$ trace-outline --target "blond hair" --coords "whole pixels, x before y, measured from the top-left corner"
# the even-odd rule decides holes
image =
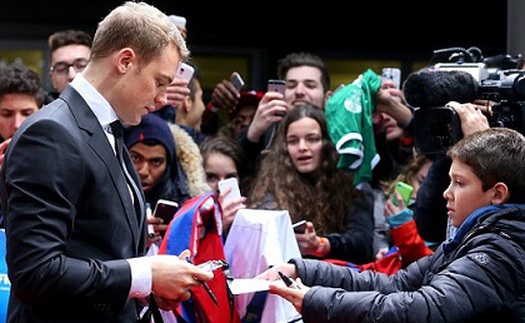
[[[190,54],[185,42],[179,30],[170,20],[166,15],[155,7],[143,2],[136,2],[128,1],[111,11],[99,24],[96,32],[94,36],[90,59],[94,60],[108,56],[113,52],[122,48],[129,47],[135,51],[140,60],[142,66],[146,65],[161,54],[166,47],[171,43],[175,44],[179,51],[182,60],[187,60]]]

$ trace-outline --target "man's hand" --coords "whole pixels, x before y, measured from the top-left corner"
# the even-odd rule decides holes
[[[378,99],[375,113],[376,112],[388,114],[395,119],[400,126],[405,126],[409,123],[413,116],[412,111],[406,104],[402,91],[398,89],[394,88],[381,88],[378,92]]]
[[[484,130],[490,128],[489,122],[483,111],[487,111],[485,113],[489,113],[487,106],[470,103],[461,104],[455,101],[451,101],[445,105],[446,107],[453,108],[456,112],[460,120],[462,132],[464,136],[466,136],[477,131]]]
[[[173,255],[157,255],[151,256],[152,280],[152,291],[159,301],[159,307],[165,309],[176,306],[181,302],[191,298],[190,288],[198,286],[203,282],[210,280],[214,277],[213,272],[200,269],[194,265],[187,262],[185,258],[190,256],[189,250],[185,250],[178,257]]]
[[[180,106],[185,98],[189,95],[191,91],[188,87],[188,81],[180,78],[176,77],[168,87],[167,90],[167,104],[175,107]]]
[[[265,93],[258,106],[253,119],[248,129],[247,136],[248,140],[255,143],[259,142],[261,137],[270,127],[274,123],[280,122],[288,112],[289,106],[284,100],[284,96],[280,93],[271,91]]]
[[[229,113],[235,110],[240,98],[240,93],[235,87],[231,81],[227,80],[223,80],[215,86],[213,90],[212,95],[211,104],[215,107],[222,110],[226,111]]]

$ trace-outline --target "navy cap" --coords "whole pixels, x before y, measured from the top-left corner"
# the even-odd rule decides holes
[[[170,130],[168,123],[160,117],[152,113],[149,113],[143,117],[140,124],[130,127],[126,129],[124,138],[126,146],[129,149],[137,143],[147,140],[154,140],[163,145],[166,150],[168,159],[172,161],[175,153],[175,143],[173,135]]]

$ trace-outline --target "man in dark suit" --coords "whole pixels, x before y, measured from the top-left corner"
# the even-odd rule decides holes
[[[166,104],[166,88],[173,80],[178,64],[190,55],[178,30],[161,11],[144,3],[127,2],[111,11],[100,23],[94,37],[91,57],[86,69],[73,80],[55,101],[38,111],[21,126],[13,138],[6,153],[1,176],[2,206],[6,216],[8,278],[12,284],[8,313],[8,322],[135,322],[139,317],[139,302],[153,292],[160,308],[172,308],[190,297],[189,289],[214,276],[186,262],[189,251],[184,251],[179,257],[163,255],[144,257],[146,245],[146,224],[143,194],[134,169],[123,166],[116,156],[115,138],[119,134],[109,125],[118,120],[125,125],[139,124],[142,116]],[[122,154],[129,167],[129,155],[125,149]]]

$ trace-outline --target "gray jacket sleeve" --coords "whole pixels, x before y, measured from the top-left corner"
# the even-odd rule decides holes
[[[303,301],[301,314],[304,322],[471,322],[483,320],[505,322],[518,322],[523,320],[523,278],[516,274],[523,269],[525,262],[519,258],[523,251],[518,252],[506,241],[492,237],[483,241],[483,246],[468,246],[466,252],[455,259],[445,259],[441,247],[434,255],[423,258],[390,276],[369,271],[359,273],[352,268],[334,265],[321,261],[298,259],[291,260],[296,266],[298,275],[306,286],[313,286],[306,294]]]

